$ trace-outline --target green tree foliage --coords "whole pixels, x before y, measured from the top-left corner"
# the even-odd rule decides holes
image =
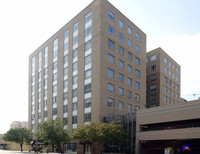
[[[76,129],[76,131],[74,134],[74,138],[76,139],[80,139],[81,142],[85,143],[90,144],[91,148],[91,152],[94,154],[99,153],[103,150],[103,146],[105,143],[116,142],[123,142],[127,140],[127,136],[123,127],[115,122],[114,121],[110,124],[106,123],[98,123],[92,122],[88,124],[84,125],[82,125]]]
[[[69,132],[68,131],[64,129],[64,121],[59,118],[57,118],[54,120],[50,119],[50,120],[42,122],[37,133],[36,132],[36,137],[39,139],[41,139],[50,144],[55,145],[57,146],[61,153],[63,153],[63,149],[61,147],[62,143],[65,142],[69,142],[71,137]]]
[[[23,145],[25,142],[28,143],[30,142],[32,138],[32,134],[30,130],[26,128],[15,128],[13,129],[14,128],[10,129],[8,132],[7,131],[5,135],[4,133],[3,139],[7,141],[17,142],[15,143],[20,144],[21,152],[23,151]]]

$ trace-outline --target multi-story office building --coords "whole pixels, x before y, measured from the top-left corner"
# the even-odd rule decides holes
[[[134,24],[106,0],[95,0],[44,43],[30,55],[29,60],[29,126],[34,132],[42,121],[59,117],[64,119],[66,129],[75,129],[78,125],[94,121],[103,121],[103,117],[128,113],[140,108],[144,108],[146,99],[146,35]]]
[[[11,125],[10,123],[10,128],[28,128],[28,122],[26,121],[13,121]]]
[[[147,53],[147,93],[146,102],[147,108],[151,107],[160,106],[168,104],[176,104],[180,102],[180,65],[175,62],[169,55],[160,48],[151,51]]]

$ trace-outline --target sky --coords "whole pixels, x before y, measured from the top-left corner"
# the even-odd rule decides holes
[[[29,55],[34,51],[63,26],[89,4],[94,0],[16,0],[0,0],[0,64],[1,68],[0,83],[0,134],[4,133],[10,129],[10,124],[14,121],[28,121],[28,65]],[[181,65],[181,97],[190,100],[197,99],[200,95],[192,95],[195,94],[200,94],[200,71],[197,70],[200,65],[200,0],[114,0],[108,0],[144,32],[147,36],[147,51],[160,47],[170,55],[177,63]]]

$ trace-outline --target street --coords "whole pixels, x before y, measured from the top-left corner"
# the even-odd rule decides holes
[[[30,152],[26,152],[16,151],[4,150],[0,150],[0,154],[20,154],[18,153],[25,154],[30,154]]]

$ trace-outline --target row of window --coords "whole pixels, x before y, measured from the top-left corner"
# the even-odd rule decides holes
[[[116,107],[115,106],[115,100],[111,98],[108,98],[107,101],[107,106],[108,106],[112,108]],[[124,102],[120,101],[118,103],[118,109],[120,110],[124,110]],[[132,112],[132,104],[127,104],[127,112]]]

